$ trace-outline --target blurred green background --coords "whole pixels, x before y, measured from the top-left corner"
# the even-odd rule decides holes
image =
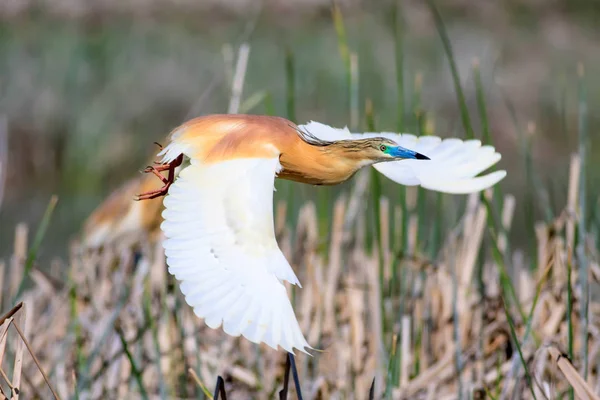
[[[0,254],[10,254],[15,223],[23,221],[36,227],[52,194],[60,199],[40,256],[45,259],[66,254],[68,240],[77,233],[83,220],[113,189],[142,170],[155,150],[154,140],[162,141],[171,129],[192,116],[226,112],[231,92],[231,76],[239,45],[246,42],[251,46],[242,100],[242,112],[288,116],[300,124],[312,119],[339,127],[350,125],[347,76],[332,18],[331,2],[322,0],[125,1],[121,0],[0,1],[0,111],[8,120],[8,160],[0,213]],[[513,248],[528,247],[533,235],[533,221],[547,217],[549,208],[556,214],[565,206],[569,158],[578,149],[578,63],[584,66],[589,135],[587,171],[590,220],[599,220],[600,147],[598,107],[600,103],[600,32],[597,22],[600,12],[597,0],[514,0],[508,1],[438,0],[447,27],[468,104],[477,116],[473,63],[479,60],[493,141],[503,157],[498,167],[509,171],[501,186],[517,197]],[[399,121],[396,76],[396,42],[403,47],[405,115],[401,117],[405,131],[417,133],[423,128],[417,116],[424,116],[435,135],[465,137],[450,70],[430,12],[424,1],[400,1],[401,16],[396,14],[393,2],[358,0],[337,1],[343,15],[348,46],[358,59],[358,130],[366,130],[365,107],[368,98],[372,101],[377,130],[395,131]],[[275,196],[294,196],[297,204],[316,195],[313,189],[292,183]],[[393,196],[398,186],[383,179],[384,193]],[[542,199],[532,186],[537,179],[548,195]],[[290,81],[294,86],[292,111],[289,101]],[[395,31],[394,17],[402,21],[400,33]],[[476,136],[481,137],[480,122],[474,119]],[[318,189],[335,192],[348,187]]]

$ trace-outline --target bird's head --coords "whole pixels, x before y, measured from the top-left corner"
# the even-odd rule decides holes
[[[381,137],[355,140],[346,140],[337,142],[340,148],[344,150],[347,156],[351,158],[356,158],[361,159],[370,163],[375,163],[389,161],[395,161],[405,159],[410,159],[429,160],[429,157],[422,154],[398,145],[397,143],[389,139]]]

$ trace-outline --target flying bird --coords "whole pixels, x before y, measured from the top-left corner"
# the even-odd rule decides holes
[[[300,282],[276,242],[273,218],[273,195],[275,178],[315,185],[334,185],[349,180],[360,168],[372,165],[380,172],[401,185],[416,185],[443,193],[463,194],[477,192],[493,186],[506,176],[506,171],[497,171],[481,176],[477,175],[497,163],[501,157],[492,146],[483,146],[479,140],[442,139],[438,137],[388,133],[353,133],[346,129],[338,129],[316,122],[298,125],[279,117],[251,115],[210,115],[190,120],[170,132],[168,145],[157,154],[162,158],[159,167],[149,167],[147,171],[159,176],[164,183],[163,188],[140,194],[139,200],[152,199],[165,195],[162,228],[165,238],[163,243],[169,270],[178,280],[186,301],[208,326],[215,329],[222,325],[224,331],[231,336],[242,336],[255,343],[264,343],[275,349],[281,347],[292,354],[295,348],[306,353],[313,348],[307,342],[296,319],[283,280],[300,287]],[[181,165],[183,156],[189,158],[190,164],[182,168],[177,176],[172,172]],[[164,177],[159,173],[167,170],[170,176]]]

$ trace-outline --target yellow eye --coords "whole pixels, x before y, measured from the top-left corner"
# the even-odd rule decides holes
[[[380,148],[381,151],[384,152],[387,150],[387,146],[383,145],[381,145]]]

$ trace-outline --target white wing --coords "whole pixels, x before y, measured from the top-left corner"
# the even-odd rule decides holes
[[[373,137],[384,137],[394,141],[401,146],[428,156],[431,160],[415,160],[409,159],[397,161],[377,163],[373,167],[395,182],[405,185],[420,185],[427,189],[448,193],[461,194],[477,192],[493,186],[506,176],[506,171],[497,171],[481,176],[476,176],[495,164],[501,159],[501,155],[491,146],[482,146],[479,140],[469,140],[465,141],[455,138],[442,139],[435,136],[424,136],[418,137],[411,134],[399,134],[387,132],[371,133],[351,133],[347,128],[338,129],[316,122],[298,126],[320,139],[329,141],[366,138]]]
[[[192,159],[191,165],[182,170],[165,199],[164,221],[161,227],[166,237],[164,244],[169,270],[181,283],[181,288],[186,300],[198,317],[203,318],[209,327],[217,328],[222,324],[225,332],[234,336],[242,335],[252,342],[263,342],[276,349],[278,345],[290,352],[295,348],[305,352],[305,348],[310,348],[301,331],[282,281],[286,280],[299,286],[299,281],[278,246],[274,235],[273,212],[273,195],[275,174],[280,167],[278,159],[253,158],[232,160],[204,166]]]

